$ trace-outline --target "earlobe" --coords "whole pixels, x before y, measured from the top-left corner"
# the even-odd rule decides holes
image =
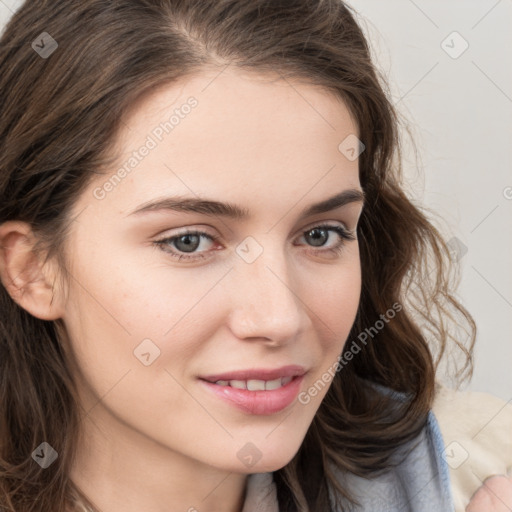
[[[53,287],[57,281],[56,276],[39,258],[34,249],[36,239],[29,224],[19,221],[9,221],[0,225],[0,280],[5,288],[16,303],[35,317],[45,320],[55,320],[64,316],[58,291]]]

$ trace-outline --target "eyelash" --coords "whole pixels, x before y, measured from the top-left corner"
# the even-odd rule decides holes
[[[176,253],[165,248],[167,246],[174,241],[184,236],[190,235],[195,236],[205,237],[209,239],[214,243],[219,241],[219,237],[201,231],[191,230],[169,237],[164,238],[153,242],[157,247],[168,254],[172,257],[178,260],[197,260],[209,257],[202,254],[209,251],[205,251],[197,253],[191,253],[189,254],[196,254],[192,257],[185,253]],[[326,252],[337,255],[341,254],[347,241],[354,241],[356,238],[352,232],[340,226],[321,224],[302,232],[302,236],[316,229],[323,229],[327,231],[333,231],[339,235],[341,240],[336,246],[322,250],[317,250],[313,249],[313,252]]]

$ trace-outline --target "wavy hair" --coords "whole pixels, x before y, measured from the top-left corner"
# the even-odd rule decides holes
[[[358,227],[363,287],[357,315],[348,339],[356,339],[396,302],[403,307],[335,377],[297,453],[286,466],[274,472],[280,511],[331,511],[329,489],[335,491],[338,506],[356,502],[333,472],[333,467],[365,477],[390,467],[396,448],[413,439],[424,426],[435,395],[436,371],[449,342],[464,356],[456,378],[470,379],[476,327],[472,316],[455,297],[454,263],[447,244],[423,207],[414,204],[404,191],[399,113],[395,110],[385,80],[372,63],[371,52],[354,10],[338,0],[27,0],[6,25],[0,43],[0,223],[14,219],[29,223],[37,235],[37,249],[47,259],[55,257],[62,269],[66,269],[65,247],[73,205],[87,184],[116,160],[113,150],[124,116],[136,100],[160,85],[175,83],[209,66],[230,66],[263,74],[279,72],[283,79],[295,78],[323,88],[341,98],[355,119],[365,148],[359,158],[360,181],[366,200]],[[0,285],[0,505],[13,512],[72,512],[94,507],[68,477],[80,434],[80,408],[63,321],[43,321],[28,314]],[[368,392],[373,382],[410,396],[390,419],[391,401]],[[43,471],[30,455],[44,439],[60,454],[57,461]],[[49,58],[42,58],[31,45],[47,31],[59,46]],[[466,341],[450,331],[449,322],[465,328]]]

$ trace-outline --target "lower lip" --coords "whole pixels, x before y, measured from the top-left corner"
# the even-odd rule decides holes
[[[251,391],[244,389],[239,389],[228,386],[222,386],[203,380],[199,379],[206,387],[222,399],[247,413],[258,415],[270,415],[282,411],[296,399],[304,376],[296,376],[289,383],[282,387],[275,390],[261,391]]]

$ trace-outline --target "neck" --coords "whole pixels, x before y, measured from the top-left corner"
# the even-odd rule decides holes
[[[99,512],[112,512],[120,510],[124,512],[167,512],[171,509],[186,512],[241,512],[245,498],[247,475],[225,471],[189,458],[166,447],[117,421],[113,423],[111,415],[99,403],[82,422],[83,430],[70,476],[73,483],[91,502]]]

